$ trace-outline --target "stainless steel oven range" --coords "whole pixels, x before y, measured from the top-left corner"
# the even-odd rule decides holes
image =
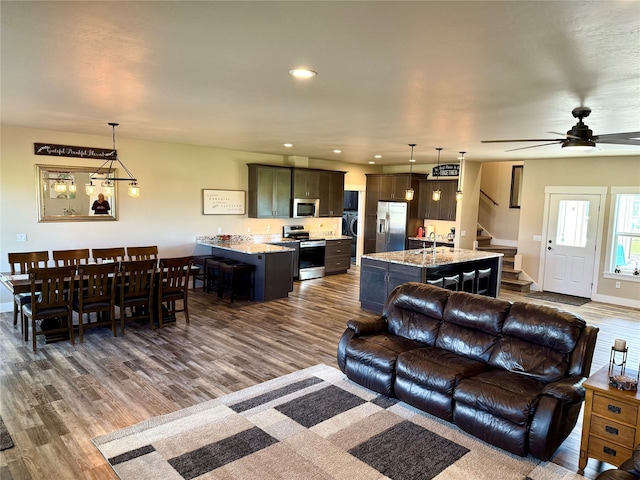
[[[295,239],[300,242],[299,263],[299,279],[303,280],[321,277],[324,276],[325,268],[325,256],[326,242],[324,239],[320,240],[310,240],[309,233],[303,225],[285,225],[283,228],[283,238]]]

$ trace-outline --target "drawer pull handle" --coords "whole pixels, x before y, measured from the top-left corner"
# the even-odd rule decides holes
[[[621,412],[621,407],[609,404],[608,407],[608,411],[612,412],[613,413],[620,414]]]
[[[606,432],[610,434],[617,435],[618,435],[618,429],[610,426],[606,426],[605,429]]]
[[[613,449],[605,446],[603,449],[604,453],[605,453],[614,457],[615,457],[617,452]]]

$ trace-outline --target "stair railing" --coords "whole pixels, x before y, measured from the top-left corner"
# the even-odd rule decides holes
[[[494,200],[485,192],[482,190],[480,190],[481,195],[482,195],[487,198],[486,199],[494,205],[492,206],[499,206],[499,204]]]

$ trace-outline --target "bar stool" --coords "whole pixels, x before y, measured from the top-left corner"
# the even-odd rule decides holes
[[[463,272],[462,274],[461,287],[461,291],[472,293],[476,293],[476,270],[468,272]]]
[[[202,281],[202,287],[203,291],[206,291],[206,277],[207,279],[205,264],[206,260],[216,258],[215,256],[211,255],[201,255],[193,257],[193,265],[198,266],[199,269],[197,273],[192,273],[192,288],[195,289],[196,287],[196,280]]]
[[[203,289],[206,293],[210,293],[212,289],[219,290],[220,280],[220,261],[235,262],[230,259],[220,256],[211,256],[206,258],[204,264],[204,282]]]
[[[253,300],[254,288],[254,279],[255,265],[235,261],[229,262],[223,260],[219,262],[219,277],[218,294],[219,298],[223,298],[225,289],[229,289],[231,293],[230,300],[232,304],[234,299],[243,292],[249,300]]]
[[[476,283],[476,293],[482,295],[488,295],[489,291],[490,281],[492,271],[491,267],[490,268],[477,270]]]
[[[458,288],[460,276],[459,274],[455,274],[457,275],[448,276],[444,276],[443,281],[443,288],[455,291],[458,291]]]

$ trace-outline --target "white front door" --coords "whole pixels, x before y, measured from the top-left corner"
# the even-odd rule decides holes
[[[598,221],[600,213],[600,195],[578,194],[551,194],[549,205],[546,246],[545,253],[545,266],[543,290],[557,293],[590,298],[595,264],[596,244]]]

